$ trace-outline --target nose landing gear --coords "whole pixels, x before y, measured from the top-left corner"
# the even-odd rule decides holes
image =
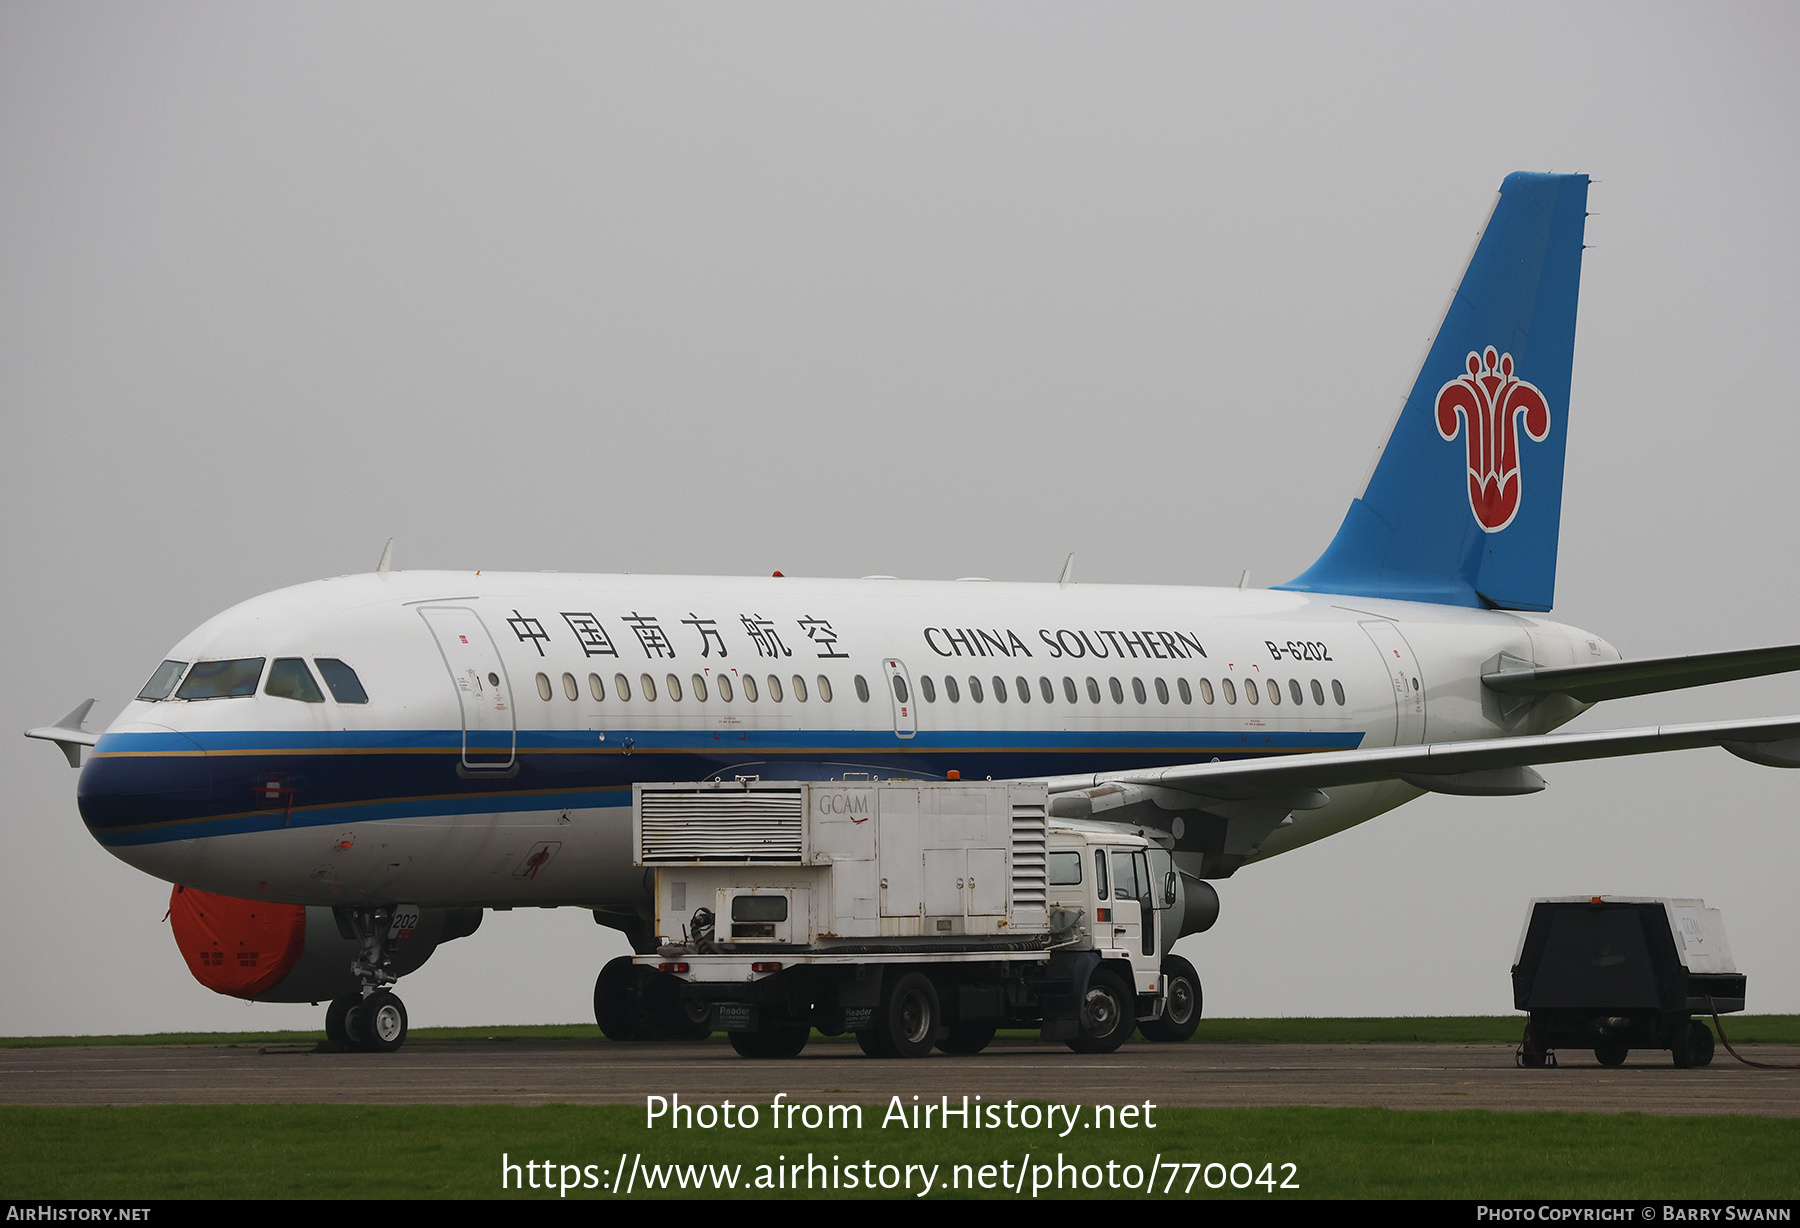
[[[417,924],[418,910],[410,905],[368,908],[342,908],[334,909],[341,933],[360,940],[361,946],[350,968],[360,984],[360,992],[335,999],[327,1009],[325,1024],[328,1043],[353,1051],[391,1053],[402,1047],[408,1031],[408,1017],[403,1003],[388,987],[399,979],[391,972],[394,941]]]

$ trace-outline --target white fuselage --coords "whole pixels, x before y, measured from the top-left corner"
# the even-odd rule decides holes
[[[161,878],[225,895],[316,905],[409,902],[430,906],[630,906],[643,895],[643,871],[631,864],[630,783],[726,776],[1040,777],[1232,758],[1545,732],[1581,710],[1567,700],[1537,704],[1515,724],[1479,678],[1504,656],[1548,668],[1618,659],[1603,639],[1532,615],[1283,591],[1004,583],[398,572],[341,577],[263,595],[209,620],[170,652],[179,663],[262,659],[262,684],[243,697],[132,702],[104,734],[81,779],[82,812],[92,831],[114,854]],[[1266,836],[1246,859],[1262,859],[1355,825],[1419,794],[1404,784],[1345,787]],[[353,667],[367,702],[305,701],[266,693],[272,663],[299,658],[316,678],[323,658]]]

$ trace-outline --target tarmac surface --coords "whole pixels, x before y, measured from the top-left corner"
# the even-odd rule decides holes
[[[648,1095],[679,1096],[684,1103],[769,1102],[777,1091],[803,1103],[885,1103],[891,1098],[1009,1100],[1200,1107],[1371,1106],[1413,1110],[1452,1109],[1800,1117],[1800,1070],[1757,1070],[1741,1065],[1722,1049],[1705,1069],[1676,1070],[1665,1052],[1634,1052],[1624,1067],[1602,1068],[1589,1052],[1562,1052],[1557,1069],[1518,1069],[1511,1045],[1405,1044],[1129,1044],[1114,1054],[1088,1057],[1041,1041],[998,1042],[980,1055],[905,1061],[867,1059],[853,1042],[815,1040],[800,1057],[785,1061],[746,1061],[717,1036],[699,1044],[616,1044],[601,1040],[413,1041],[392,1055],[323,1052],[305,1045],[78,1046],[0,1049],[0,1103],[39,1105],[282,1103],[407,1104],[644,1104]],[[1745,1054],[1755,1060],[1800,1065],[1800,1047],[1759,1046]]]

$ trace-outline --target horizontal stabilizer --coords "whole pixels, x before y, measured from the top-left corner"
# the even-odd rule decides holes
[[[1505,669],[1484,674],[1481,681],[1490,689],[1507,695],[1536,696],[1563,694],[1583,704],[1800,670],[1800,644],[1716,653],[1622,661],[1559,668]]]

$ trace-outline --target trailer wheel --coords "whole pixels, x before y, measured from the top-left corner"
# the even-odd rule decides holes
[[[1692,1019],[1681,1018],[1674,1021],[1669,1027],[1671,1052],[1673,1064],[1676,1068],[1686,1069],[1694,1065],[1694,1044],[1692,1036]]]
[[[894,1056],[909,1058],[923,1057],[929,1054],[936,1043],[941,1017],[938,995],[929,978],[922,973],[912,972],[901,976],[885,996],[877,1020],[877,1027],[883,1034],[882,1045],[891,1048]]]
[[[992,1041],[998,1029],[995,1023],[960,1024],[950,1027],[946,1036],[937,1042],[937,1047],[941,1052],[954,1055],[974,1055],[985,1049]]]
[[[1597,1061],[1603,1066],[1614,1067],[1621,1066],[1626,1060],[1629,1050],[1625,1043],[1616,1041],[1608,1041],[1594,1047],[1594,1053]]]
[[[740,1056],[756,1059],[787,1059],[795,1057],[803,1050],[809,1038],[810,1029],[804,1025],[783,1025],[750,1032],[729,1032],[731,1045]]]
[[[1678,1068],[1702,1067],[1710,1064],[1715,1052],[1715,1042],[1711,1030],[1702,1022],[1689,1019],[1685,1031],[1678,1034],[1672,1045],[1673,1064]]]
[[[1066,1042],[1071,1049],[1079,1053],[1096,1054],[1113,1052],[1121,1046],[1134,1029],[1133,998],[1116,975],[1104,968],[1093,972],[1081,1004],[1079,1022],[1080,1035]]]
[[[1146,1039],[1157,1042],[1185,1042],[1194,1035],[1202,1015],[1202,988],[1197,973],[1191,964],[1182,957],[1170,955],[1163,960],[1162,973],[1166,983],[1166,997],[1164,1014],[1161,1018],[1141,1023],[1139,1029]]]

